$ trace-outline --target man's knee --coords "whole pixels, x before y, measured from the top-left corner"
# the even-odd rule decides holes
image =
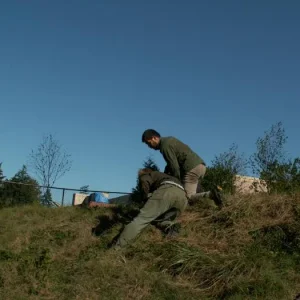
[[[160,223],[163,222],[168,221],[172,221],[176,219],[176,218],[180,213],[180,212],[177,208],[173,207],[167,211],[151,222],[151,224],[155,225]]]
[[[196,194],[197,188],[197,183],[193,184],[189,183],[185,183],[184,186],[184,187],[186,194],[187,198],[189,198],[193,195]]]

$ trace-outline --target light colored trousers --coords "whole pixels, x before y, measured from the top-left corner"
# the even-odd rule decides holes
[[[147,201],[136,218],[132,222],[125,226],[125,227],[117,241],[116,245],[122,247],[126,245],[132,241],[145,227],[165,213],[172,209],[176,209],[178,213],[177,216],[179,216],[185,209],[187,205],[187,199],[185,191],[173,185],[169,184],[165,184],[160,186],[157,190],[155,190],[151,196]],[[161,221],[159,227],[163,228],[164,227],[170,226],[172,222],[168,221]]]
[[[208,197],[210,196],[210,192],[208,192],[196,193],[199,180],[199,179],[203,178],[206,172],[206,166],[202,164],[200,164],[185,174],[183,179],[183,183],[187,196],[189,199],[197,197],[198,198]]]

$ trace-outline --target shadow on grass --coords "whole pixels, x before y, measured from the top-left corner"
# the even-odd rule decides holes
[[[122,206],[116,207],[110,208],[111,215],[100,215],[96,217],[99,223],[98,223],[96,227],[92,228],[92,234],[96,236],[100,236],[104,234],[118,224],[122,224],[125,225],[129,223],[138,215],[139,211],[139,209],[135,207]]]
[[[139,208],[130,206],[123,206],[110,208],[110,215],[101,215],[96,217],[99,222],[96,227],[92,228],[92,234],[95,236],[102,236],[111,231],[118,223],[123,225],[116,236],[111,241],[108,246],[110,248],[118,239],[125,226],[129,223],[139,214],[140,210]],[[171,226],[167,227],[160,225],[165,221],[171,222],[175,220],[178,214],[177,209],[172,208],[166,212],[158,217],[157,219],[153,220],[150,224],[156,227],[165,236],[175,237],[179,232],[180,228],[180,224],[175,224]]]

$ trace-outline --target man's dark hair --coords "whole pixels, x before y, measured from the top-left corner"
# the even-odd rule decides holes
[[[150,168],[142,168],[144,169],[140,169],[138,173],[138,176],[141,177],[143,175],[148,174],[154,172],[154,170]]]
[[[161,137],[159,133],[153,129],[148,129],[146,130],[145,130],[142,136],[142,142],[145,143],[145,141],[152,138],[152,137],[156,137],[160,138]]]

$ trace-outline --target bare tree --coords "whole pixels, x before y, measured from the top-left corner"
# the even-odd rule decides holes
[[[31,151],[29,161],[30,166],[32,167],[35,173],[44,186],[51,187],[53,186],[55,182],[71,169],[72,163],[71,158],[70,160],[71,155],[66,153],[62,148],[58,141],[54,139],[53,134],[48,135],[43,137],[42,143],[38,147],[35,151],[33,150]]]

